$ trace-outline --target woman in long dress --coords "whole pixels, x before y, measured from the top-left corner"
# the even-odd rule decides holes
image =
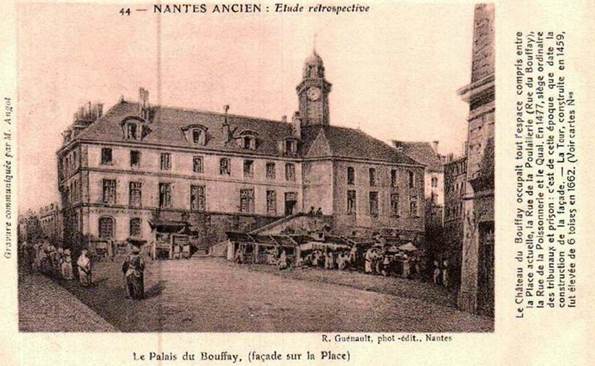
[[[77,261],[77,264],[80,284],[86,287],[90,286],[92,282],[92,275],[91,260],[87,255],[88,251],[87,249],[83,249]]]
[[[133,299],[142,299],[144,296],[144,261],[140,253],[140,249],[134,246],[132,249],[132,253],[127,256],[122,266],[122,270],[124,274],[128,296]]]

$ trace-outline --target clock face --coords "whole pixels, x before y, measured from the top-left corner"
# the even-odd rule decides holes
[[[309,100],[314,101],[318,100],[320,98],[321,94],[321,90],[317,87],[310,87],[307,91],[307,96]]]

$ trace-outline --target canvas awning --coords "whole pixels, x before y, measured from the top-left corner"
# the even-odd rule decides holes
[[[335,250],[349,250],[350,246],[342,244],[331,243],[323,242],[316,242],[312,241],[304,244],[299,245],[300,250],[304,251],[315,250],[322,250],[326,249]]]
[[[189,235],[193,233],[190,229],[188,222],[182,221],[175,221],[153,220],[149,220],[149,224],[152,230],[160,232],[170,233],[185,234]]]
[[[410,252],[417,251],[418,249],[413,243],[409,242],[405,244],[398,247],[399,250]]]

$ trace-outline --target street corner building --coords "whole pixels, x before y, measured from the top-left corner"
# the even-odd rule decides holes
[[[494,316],[494,205],[495,103],[495,56],[494,33],[494,4],[479,4],[475,6],[471,83],[460,89],[459,93],[470,106],[468,120],[466,159],[466,184],[464,198],[464,223],[461,285],[458,302],[461,309],[470,312]]]
[[[65,246],[77,247],[110,245],[123,246],[132,241],[138,243],[190,241],[197,247],[207,248],[226,239],[226,231],[248,232],[276,222],[316,213],[339,235],[392,235],[419,245],[423,244],[425,232],[424,195],[424,165],[391,146],[358,130],[330,124],[329,101],[331,83],[326,80],[323,59],[315,51],[305,61],[302,80],[297,85],[298,110],[289,122],[285,117],[277,121],[231,114],[227,105],[221,113],[150,104],[149,91],[140,88],[138,101],[122,100],[104,113],[102,104],[89,104],[75,113],[72,125],[64,131],[63,145],[57,152],[59,187],[63,217]]]

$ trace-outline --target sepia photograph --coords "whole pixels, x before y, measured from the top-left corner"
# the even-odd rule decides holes
[[[349,332],[494,333],[495,301],[495,5],[459,2],[446,4],[375,4],[373,13],[356,6],[341,16],[331,12],[279,14],[274,6],[259,6],[232,16],[213,12],[211,3],[183,13],[170,12],[148,3],[142,9],[108,5],[73,3],[22,3],[17,5],[18,53],[18,323],[20,332]]]

